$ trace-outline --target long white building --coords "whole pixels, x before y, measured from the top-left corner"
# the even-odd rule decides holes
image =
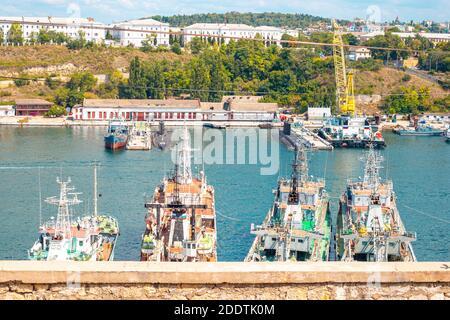
[[[105,29],[106,25],[102,23],[98,22],[91,18],[70,18],[48,17],[0,17],[0,27],[4,34],[4,39],[6,41],[10,28],[13,23],[18,23],[22,26],[23,37],[26,42],[31,40],[32,36],[38,34],[40,29],[64,33],[67,37],[76,38],[79,36],[79,31],[83,31],[86,40],[101,43],[105,38],[106,33]]]
[[[169,32],[169,24],[152,19],[141,19],[139,20],[134,20],[126,21],[114,24],[115,29],[112,33],[113,37],[120,40],[120,46],[127,46],[131,45],[135,47],[141,47],[143,41],[148,40],[152,46],[169,46],[169,33],[159,33],[162,32]],[[152,33],[153,30],[156,33]]]
[[[184,28],[183,29],[185,43],[189,43],[193,38],[198,37],[205,39],[209,38],[214,39],[214,37],[223,36],[222,42],[227,44],[231,38],[242,39],[253,39],[258,34],[268,42],[273,41],[279,41],[284,33],[294,36],[298,36],[298,30],[289,30],[271,26],[264,26],[254,27],[244,24],[231,24],[209,23],[197,23]]]
[[[434,44],[436,44],[444,42],[449,42],[450,40],[450,33],[437,33],[417,32],[419,33],[413,32],[394,32],[391,34],[399,36],[401,39],[414,38],[418,35],[429,40]],[[383,31],[375,31],[373,32],[372,32],[360,35],[360,40],[364,41],[368,40],[376,36],[380,35],[384,35],[386,33]]]
[[[72,108],[72,116],[75,120],[102,121],[108,120],[120,117],[126,120],[141,121],[233,121],[273,121],[277,116],[278,107],[276,103],[260,103],[253,101],[247,101],[247,97],[243,98],[239,97],[233,101],[228,100],[220,103],[202,102],[198,100],[183,100],[167,99],[163,100],[153,99],[84,99],[83,103]]]

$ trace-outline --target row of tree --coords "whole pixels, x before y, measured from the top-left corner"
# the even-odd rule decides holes
[[[266,48],[262,42],[245,40],[231,41],[226,45],[210,44],[198,40],[191,43],[190,48],[193,55],[187,62],[183,63],[179,61],[143,61],[137,58],[133,59],[130,65],[130,76],[126,85],[121,85],[119,89],[119,97],[124,98],[155,98],[159,99],[170,96],[176,96],[182,93],[190,94],[194,98],[198,98],[203,101],[220,101],[225,94],[237,94],[265,95],[265,100],[304,109],[309,105],[332,105],[334,101],[334,90],[333,63],[331,58],[320,58],[317,53],[310,51],[295,51],[278,47],[274,44]]]
[[[196,23],[220,23],[243,24],[254,26],[260,26],[267,25],[280,27],[299,28],[307,27],[314,23],[330,23],[330,19],[305,14],[265,13],[248,13],[231,12],[223,14],[213,13],[185,15],[161,16],[152,16],[151,18],[171,25],[175,27],[184,27]]]

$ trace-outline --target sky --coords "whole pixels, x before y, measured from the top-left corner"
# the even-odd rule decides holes
[[[100,22],[108,23],[157,15],[191,14],[196,13],[223,13],[231,11],[246,12],[266,12],[303,13],[325,17],[351,20],[356,17],[365,18],[370,17],[375,21],[392,21],[398,16],[401,21],[416,21],[431,20],[443,22],[450,20],[450,0],[381,0],[284,0],[115,0],[0,0],[0,16],[44,16],[65,17],[70,16],[91,17]]]

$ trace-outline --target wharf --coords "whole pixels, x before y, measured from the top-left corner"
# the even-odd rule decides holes
[[[282,142],[286,144],[289,148],[295,149],[300,143],[310,149],[317,150],[333,150],[333,146],[328,142],[324,139],[320,137],[315,133],[311,130],[304,127],[291,127],[291,135],[286,135],[281,131]]]

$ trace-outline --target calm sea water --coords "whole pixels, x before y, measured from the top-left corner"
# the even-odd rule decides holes
[[[140,238],[144,228],[144,196],[152,194],[155,186],[172,166],[170,151],[127,151],[112,153],[103,148],[104,128],[87,127],[77,128],[28,128],[0,127],[0,259],[26,259],[26,253],[36,239],[39,220],[39,166],[42,197],[57,195],[58,189],[55,180],[57,175],[70,176],[76,189],[83,193],[80,197],[84,202],[76,208],[79,215],[92,211],[92,160],[100,161],[99,176],[99,212],[116,216],[120,222],[121,234],[116,247],[116,260],[138,260]],[[445,143],[442,137],[401,137],[386,133],[388,147],[382,152],[385,158],[383,176],[389,176],[394,182],[400,212],[407,229],[416,232],[419,239],[413,244],[417,258],[422,261],[449,261],[450,254],[450,144]],[[205,165],[208,182],[215,187],[218,231],[218,253],[220,261],[242,261],[253,239],[249,232],[250,223],[261,223],[273,201],[272,191],[278,178],[289,175],[293,154],[280,144],[279,171],[273,175],[260,175],[261,164]],[[317,152],[310,154],[310,175],[325,176],[332,203],[333,215],[337,215],[337,200],[345,186],[347,178],[362,176],[361,163],[362,150],[337,150],[330,152]],[[56,215],[56,207],[42,203],[43,220]]]

